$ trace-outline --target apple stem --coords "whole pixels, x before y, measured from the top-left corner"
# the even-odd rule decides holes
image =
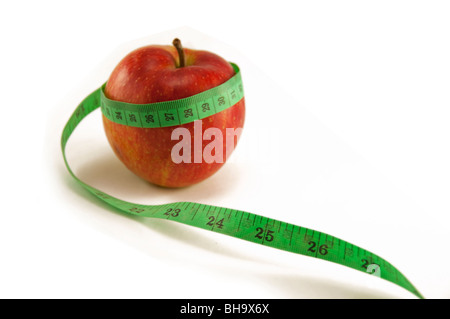
[[[184,67],[185,65],[185,57],[183,48],[181,44],[181,41],[177,38],[176,37],[173,41],[173,44],[177,50],[179,57],[179,67]]]

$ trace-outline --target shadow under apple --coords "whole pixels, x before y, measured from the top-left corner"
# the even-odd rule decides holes
[[[239,179],[240,174],[239,170],[239,166],[228,165],[228,163],[212,176],[206,180],[198,184],[182,188],[166,188],[151,184],[135,175],[124,166],[114,155],[107,154],[103,154],[88,163],[76,169],[75,173],[82,181],[107,193],[120,199],[147,205],[157,205],[183,201],[213,204],[215,197],[222,197],[235,186]]]

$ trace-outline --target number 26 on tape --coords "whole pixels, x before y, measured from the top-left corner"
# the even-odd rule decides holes
[[[328,254],[328,247],[326,244],[322,244],[324,245],[319,246],[318,251],[319,254],[324,256]],[[308,252],[316,253],[317,251],[317,247],[316,249],[317,243],[313,241],[309,241],[307,244],[311,246],[308,248]]]

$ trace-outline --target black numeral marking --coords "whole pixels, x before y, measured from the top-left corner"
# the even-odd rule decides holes
[[[169,216],[176,217],[180,215],[178,214],[182,211],[180,209],[176,209],[170,208],[163,214],[165,215],[171,217]]]
[[[261,227],[259,227],[255,230],[257,230],[257,235],[256,233],[255,238],[262,239],[269,242],[273,241],[274,237],[272,234],[275,232],[273,230],[269,230],[263,231],[265,230]]]
[[[190,107],[190,109],[184,110],[184,116],[185,118],[192,117],[193,115],[193,111]]]
[[[165,121],[171,121],[175,120],[174,114],[170,113],[164,113],[165,119]]]
[[[360,261],[364,263],[360,266],[363,268],[367,270],[369,263],[370,262],[366,259],[363,259]]]
[[[154,123],[154,119],[153,115],[145,115],[145,119],[146,123]]]
[[[321,255],[327,255],[328,253],[328,245],[324,244],[318,248],[318,252]],[[307,251],[314,253],[316,253],[317,251],[317,247],[316,249],[317,243],[313,241],[309,241],[308,244],[310,246]]]
[[[202,111],[205,112],[209,111],[210,110],[209,103],[205,103],[200,107],[202,107]]]
[[[223,226],[224,219],[225,218],[223,218],[216,222],[215,221],[216,218],[214,216],[210,216],[208,217],[209,221],[207,223],[208,226],[217,226],[217,228],[222,229],[224,225]]]
[[[132,122],[137,122],[137,119],[135,114],[129,114],[129,120]]]

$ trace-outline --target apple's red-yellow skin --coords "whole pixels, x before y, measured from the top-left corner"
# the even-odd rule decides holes
[[[225,82],[235,74],[234,69],[227,61],[215,54],[207,51],[184,49],[185,59],[185,67],[179,67],[179,56],[174,46],[158,46],[154,45],[137,49],[126,56],[117,66],[112,73],[105,87],[105,94],[108,98],[119,101],[138,104],[152,103],[179,99],[194,95],[217,86]],[[174,163],[171,156],[172,147],[180,141],[171,139],[172,131],[179,126],[189,129],[191,136],[191,148],[194,152],[194,122],[172,127],[152,128],[138,128],[114,123],[103,116],[104,129],[108,140],[118,158],[134,173],[144,179],[154,184],[167,187],[184,187],[200,182],[212,175],[224,164],[226,151],[226,128],[243,128],[245,116],[245,102],[242,98],[237,104],[223,111],[202,120],[202,135],[207,128],[218,128],[222,131],[224,162],[207,163],[202,159],[202,163],[194,163],[194,155],[191,156],[191,163]],[[202,151],[211,140],[202,141]]]

